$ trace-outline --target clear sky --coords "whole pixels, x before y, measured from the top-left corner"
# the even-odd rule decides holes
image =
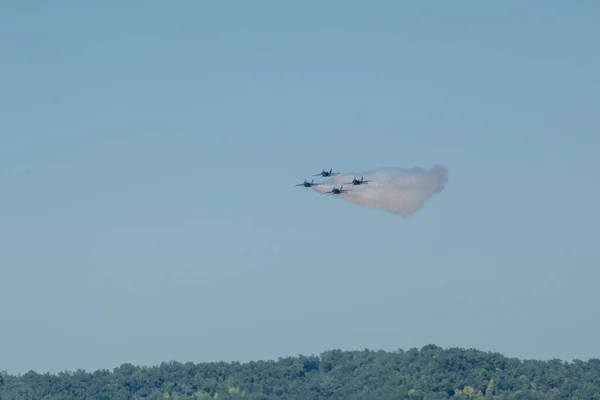
[[[600,305],[598,238],[600,190],[599,146],[600,72],[600,5],[595,1],[475,2],[328,1],[178,2],[109,0],[101,2],[3,2],[0,18],[0,368],[12,373],[111,368],[126,362],[147,366],[166,361],[244,361],[316,353],[329,349],[407,349],[431,343],[495,351],[522,358],[586,359],[600,356]],[[366,209],[294,185],[325,168],[348,172],[383,167],[430,167],[439,163],[449,168],[447,188],[407,220],[379,210]]]

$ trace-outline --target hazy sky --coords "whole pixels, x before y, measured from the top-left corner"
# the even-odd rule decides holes
[[[111,368],[126,362],[147,365],[168,361],[255,360],[316,353],[329,349],[407,349],[431,343],[495,351],[523,358],[587,359],[600,356],[600,309],[598,237],[600,192],[599,144],[600,72],[600,5],[595,1],[480,2],[316,1],[286,2],[112,1],[98,2],[4,2],[0,18],[0,368],[10,372]],[[383,167],[430,167],[439,163],[449,168],[447,188],[409,219],[353,205],[294,185],[325,168],[348,172]]]

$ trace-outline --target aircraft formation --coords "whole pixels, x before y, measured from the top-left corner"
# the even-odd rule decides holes
[[[332,191],[325,192],[322,194],[330,194],[335,195],[349,192],[349,189],[344,190],[342,184],[339,188],[333,187]],[[336,172],[333,172],[331,168],[328,172],[323,168],[321,173],[312,176],[332,177],[330,176],[340,175]],[[320,183],[314,183],[314,179],[309,182],[305,179],[303,183],[297,184],[294,186],[300,186],[308,188],[314,186],[320,186]],[[363,176],[360,180],[355,178],[350,182],[346,183],[354,186],[368,183],[371,181],[365,181]]]

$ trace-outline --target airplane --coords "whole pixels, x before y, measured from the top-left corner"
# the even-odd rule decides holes
[[[358,185],[362,185],[360,184],[371,182],[369,181],[364,181],[364,177],[361,177],[361,180],[354,178],[352,182],[351,182],[347,184]]]
[[[339,173],[333,173],[331,168],[330,171],[326,171],[323,169],[321,173],[313,175],[314,176],[320,176],[327,177],[337,175],[339,175]]]
[[[306,181],[306,178],[303,183],[297,184],[293,186],[299,186],[308,187],[317,186],[321,185],[319,183],[315,184],[314,182],[314,178],[311,182]]]
[[[349,191],[348,189],[344,190],[343,189],[343,184],[339,189],[335,187],[332,190],[328,192],[324,192],[323,194],[328,194],[330,193],[334,195],[348,192]]]

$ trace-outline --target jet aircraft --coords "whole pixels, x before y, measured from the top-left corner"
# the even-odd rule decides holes
[[[339,189],[335,187],[330,191],[329,192],[325,192],[322,194],[331,194],[335,195],[345,193],[349,191],[348,189],[344,190],[343,189],[343,184]]]
[[[362,178],[359,180],[355,178],[354,177],[353,181],[348,183],[349,184],[356,185],[360,185],[364,183],[368,183],[371,182],[367,180],[366,182],[364,179],[364,177],[360,177]]]
[[[318,186],[320,185],[319,183],[315,184],[314,182],[314,178],[311,182],[306,181],[306,178],[303,183],[297,184],[294,186],[300,186],[307,187]]]
[[[320,176],[327,177],[337,175],[339,175],[339,173],[333,173],[331,168],[329,171],[325,171],[325,169],[323,169],[321,173],[313,175],[314,176]]]

